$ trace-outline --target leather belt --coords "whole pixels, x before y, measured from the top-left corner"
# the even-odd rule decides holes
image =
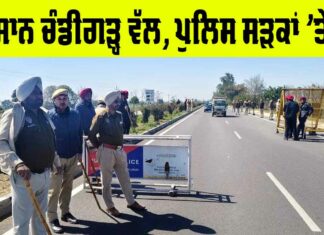
[[[123,147],[121,144],[120,146],[114,145],[103,143],[103,147],[115,150],[122,150],[123,148]]]

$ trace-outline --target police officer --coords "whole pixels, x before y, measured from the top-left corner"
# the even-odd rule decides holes
[[[269,120],[273,120],[274,112],[276,108],[276,104],[274,99],[272,99],[269,105],[270,111]]]
[[[260,117],[263,118],[264,116],[264,106],[265,104],[262,98],[259,105],[260,113]]]
[[[255,100],[253,100],[251,101],[252,115],[256,115],[255,114],[256,103]]]
[[[122,90],[121,93],[121,102],[118,108],[118,111],[122,113],[123,122],[124,134],[129,134],[131,124],[130,111],[130,110],[127,99],[128,99],[128,91],[126,90]]]
[[[104,99],[99,99],[96,107],[95,110],[96,115],[100,113],[107,108],[105,103]]]
[[[241,101],[237,100],[236,105],[236,116],[239,116],[240,114]]]
[[[128,204],[128,208],[137,211],[145,210],[145,208],[136,202],[134,199],[130,181],[129,173],[127,167],[127,156],[123,149],[123,123],[122,114],[117,110],[121,96],[120,91],[115,91],[108,94],[105,98],[105,102],[108,108],[94,118],[88,137],[93,146],[97,148],[97,159],[100,164],[103,189],[103,197],[109,213],[116,217],[120,215],[120,212],[116,209],[112,200],[111,185],[113,171],[115,171]]]
[[[51,184],[49,192],[48,212],[47,215],[52,230],[56,233],[63,233],[64,231],[60,224],[58,218],[57,209],[58,201],[62,212],[60,220],[74,224],[77,224],[77,219],[71,214],[69,206],[73,187],[73,181],[75,173],[77,169],[77,163],[81,160],[82,152],[82,128],[79,113],[68,106],[69,101],[67,89],[58,89],[52,94],[52,99],[54,103],[54,108],[49,111],[49,115],[55,126],[56,147],[63,169],[63,174],[57,175],[51,175]]]
[[[54,127],[46,113],[41,107],[43,103],[42,80],[38,77],[33,77],[23,82],[16,90],[16,95],[19,102],[14,104],[13,108],[5,112],[1,118],[0,129],[0,164],[1,170],[9,175],[12,188],[12,212],[13,234],[25,235],[29,234],[29,225],[33,234],[46,234],[46,230],[37,215],[25,186],[24,180],[29,180],[33,191],[40,205],[42,211],[45,213],[47,206],[47,198],[50,181],[50,168],[54,165],[56,169],[56,173],[61,173],[61,168],[60,161],[55,151],[55,137],[53,129]]]
[[[292,95],[288,95],[286,98],[287,101],[284,106],[284,110],[285,126],[285,139],[288,140],[288,138],[291,138],[293,134],[294,136],[294,140],[299,140],[297,132],[296,127],[297,114],[299,110],[299,106],[298,106],[297,102],[294,101],[294,97]]]
[[[300,107],[299,118],[298,116],[299,122],[297,131],[298,135],[297,133],[298,137],[300,133],[301,132],[302,139],[304,136],[305,123],[308,117],[309,116],[313,113],[313,109],[311,105],[307,102],[306,101],[306,97],[302,96],[300,99],[301,102]]]

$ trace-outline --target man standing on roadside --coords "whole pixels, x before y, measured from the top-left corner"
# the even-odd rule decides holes
[[[123,123],[122,114],[117,110],[120,102],[121,95],[119,91],[115,91],[108,94],[105,98],[105,102],[108,108],[94,118],[89,134],[89,139],[93,146],[97,148],[97,159],[100,164],[103,189],[102,192],[105,203],[107,207],[107,212],[117,217],[121,214],[115,207],[113,201],[112,201],[111,186],[113,171],[115,171],[128,204],[128,208],[137,211],[142,211],[146,209],[135,201],[133,196],[127,164],[127,156],[123,149]]]
[[[298,106],[297,102],[294,101],[294,97],[292,95],[288,95],[286,98],[287,102],[284,106],[284,110],[285,126],[285,139],[287,140],[292,137],[293,134],[294,136],[294,140],[299,140],[296,128],[297,114],[299,110],[299,106]]]
[[[92,103],[92,89],[90,88],[84,88],[86,89],[82,89],[79,94],[80,98],[80,101],[76,104],[75,108],[80,115],[83,133],[83,134],[87,136],[88,135],[92,120],[95,115],[95,109]]]
[[[260,117],[263,118],[264,118],[264,107],[265,103],[264,103],[263,99],[261,99],[259,107],[260,109]]]
[[[273,120],[275,118],[273,118],[275,110],[276,110],[276,104],[274,99],[272,99],[269,105],[270,111],[269,120]]]
[[[313,113],[313,109],[311,105],[307,102],[306,101],[306,97],[302,96],[300,99],[301,102],[300,107],[299,118],[298,116],[299,122],[297,131],[297,135],[298,137],[301,131],[301,135],[303,139],[304,137],[305,124],[308,117],[309,116]]]
[[[64,231],[60,224],[58,218],[57,209],[58,201],[61,211],[61,220],[69,223],[76,224],[77,220],[70,212],[69,203],[70,205],[74,176],[77,169],[77,165],[78,161],[81,161],[82,151],[82,131],[81,122],[79,114],[68,106],[69,101],[67,89],[58,89],[52,94],[52,99],[54,103],[54,108],[49,111],[49,115],[55,126],[56,147],[63,169],[63,174],[51,176],[51,184],[49,192],[48,212],[47,215],[52,230],[56,233],[63,233]]]
[[[47,206],[47,202],[48,190],[50,182],[50,170],[54,165],[56,173],[60,174],[61,168],[59,159],[55,152],[55,137],[53,129],[54,127],[46,113],[41,107],[43,103],[42,80],[38,77],[33,77],[23,82],[16,90],[16,95],[19,102],[14,104],[13,108],[5,112],[1,118],[0,127],[0,164],[1,170],[10,176],[12,195],[12,212],[13,234],[18,235],[28,235],[30,226],[32,234],[46,234],[46,231],[37,214],[33,206],[25,185],[24,181],[29,181],[32,189],[37,199],[43,213],[45,214]]]

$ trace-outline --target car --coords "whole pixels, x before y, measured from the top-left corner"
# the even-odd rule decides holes
[[[218,116],[222,115],[222,116],[226,117],[227,105],[226,98],[214,98],[212,104],[212,116]]]
[[[212,103],[211,102],[207,102],[204,107],[204,112],[208,112],[212,110]]]

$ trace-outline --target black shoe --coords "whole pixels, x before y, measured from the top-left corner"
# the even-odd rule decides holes
[[[135,211],[144,211],[147,209],[145,207],[140,205],[140,204],[135,201],[132,205],[128,205],[127,207],[132,210]]]
[[[78,222],[76,218],[69,212],[65,214],[61,217],[61,219],[62,221],[71,223],[72,224],[77,224]]]
[[[58,219],[56,219],[50,222],[50,226],[53,232],[56,233],[60,234],[64,233],[64,230],[61,226]]]

